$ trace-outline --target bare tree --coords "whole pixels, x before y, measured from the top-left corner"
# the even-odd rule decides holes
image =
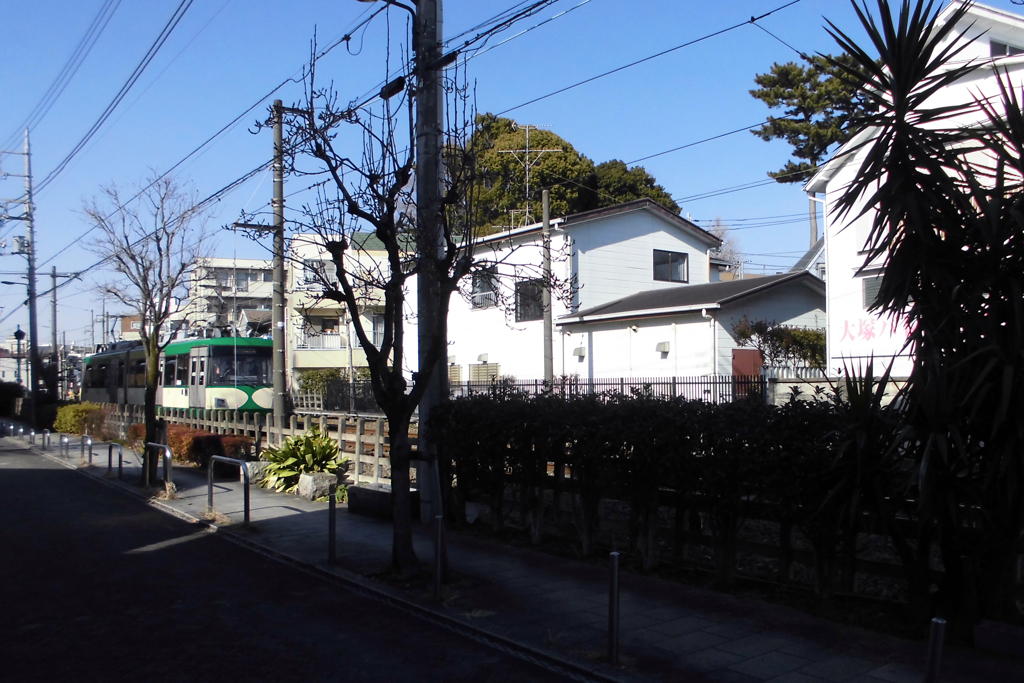
[[[179,302],[187,296],[185,289],[190,273],[205,256],[207,216],[194,197],[170,177],[158,177],[150,181],[137,199],[125,200],[120,190],[114,185],[102,189],[102,198],[92,200],[85,205],[84,212],[102,235],[91,245],[94,251],[108,260],[119,279],[100,286],[103,292],[112,296],[136,312],[141,318],[140,334],[145,352],[146,364],[144,409],[146,442],[156,441],[156,395],[159,377],[159,355],[172,337],[168,328],[171,316],[179,311]],[[157,473],[157,458],[150,460],[149,481],[155,481]]]
[[[725,223],[721,217],[716,217],[711,225],[707,228],[715,237],[719,238],[722,242],[721,246],[713,250],[713,255],[731,264],[733,270],[738,270],[740,262],[739,251],[739,243],[730,231],[730,226]]]
[[[417,206],[413,180],[417,168],[414,83],[372,107],[341,106],[334,88],[317,85],[315,58],[305,79],[305,102],[284,111],[286,166],[289,174],[326,177],[314,201],[303,207],[301,220],[290,222],[297,232],[292,241],[310,240],[330,256],[335,272],[314,274],[322,288],[321,298],[344,305],[359,343],[365,353],[374,397],[388,420],[392,480],[393,542],[392,569],[405,577],[419,572],[419,562],[412,545],[410,474],[412,447],[408,434],[412,417],[440,363],[447,357],[447,319],[451,297],[465,277],[480,273],[489,278],[496,261],[484,262],[476,258],[471,216],[477,152],[473,147],[473,114],[468,87],[448,78],[444,83],[447,102],[442,154],[444,170],[438,206]],[[437,315],[417,318],[415,288],[425,282],[436,297]],[[383,329],[367,329],[362,316],[370,308],[383,319]],[[353,127],[363,142],[353,150],[345,149],[346,127]],[[513,277],[539,277],[539,269],[512,268]],[[420,415],[420,435],[429,416]]]

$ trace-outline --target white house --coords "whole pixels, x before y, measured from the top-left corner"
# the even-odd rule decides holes
[[[833,209],[847,186],[858,173],[865,151],[846,156],[841,149],[805,186],[806,192],[825,194],[825,240],[828,324],[827,337],[829,370],[835,371],[845,365],[855,368],[862,365],[871,357],[884,363],[893,362],[893,376],[907,376],[912,368],[912,359],[906,347],[907,330],[900,324],[867,311],[876,297],[883,268],[882,262],[865,263],[865,247],[873,217],[870,212],[852,221],[840,218]],[[959,27],[948,40],[952,40],[962,32],[973,41],[958,58],[957,66],[968,60],[980,61],[983,65],[966,77],[942,89],[929,101],[929,105],[968,104],[982,97],[1000,99],[995,69],[1008,73],[1013,83],[1019,88],[1021,73],[1024,69],[1024,17],[977,3],[969,8]],[[954,0],[939,13],[938,21],[948,20],[953,11],[965,3]],[[861,144],[873,134],[866,129],[847,144],[847,149]],[[860,212],[858,207],[848,215],[856,217]]]
[[[807,270],[770,276],[644,291],[561,317],[558,322],[564,344],[565,374],[577,374],[582,378],[647,377],[690,377],[710,375],[755,375],[760,373],[761,359],[756,350],[739,346],[733,327],[742,319],[772,321],[792,327],[823,329],[825,324],[825,284]]]
[[[580,356],[572,354],[581,345],[572,330],[567,318],[641,292],[676,291],[717,281],[721,262],[711,257],[711,250],[721,244],[718,238],[648,199],[643,199],[551,221],[552,275],[559,282],[573,284],[552,298],[552,315],[562,332],[554,333],[554,373],[599,376],[626,376],[640,371],[629,369],[626,338],[598,364],[580,363]],[[514,376],[520,379],[543,379],[543,309],[541,302],[542,227],[538,224],[485,237],[476,249],[475,259],[491,264],[491,270],[478,273],[466,285],[465,298],[451,301],[448,323],[450,381],[482,381],[497,376]]]
[[[223,258],[204,258],[190,273],[187,289],[188,302],[178,314],[174,316],[175,320],[185,319],[189,328],[195,333],[199,330],[218,330],[232,334],[236,332],[245,337],[246,324],[239,325],[243,310],[270,310],[273,290],[272,262],[267,260]]]

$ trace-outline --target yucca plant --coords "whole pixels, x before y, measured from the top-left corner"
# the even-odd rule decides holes
[[[337,442],[327,434],[322,434],[316,425],[302,435],[287,438],[279,448],[268,448],[262,451],[261,458],[270,461],[260,485],[280,492],[290,493],[298,488],[300,474],[323,472],[335,474],[340,477],[347,472],[349,461],[339,457],[340,450]]]
[[[955,632],[967,639],[977,619],[1021,619],[1014,603],[1014,571],[1024,513],[1024,304],[1024,194],[1021,159],[1024,148],[1024,114],[1007,76],[996,71],[1001,93],[993,98],[941,105],[935,95],[984,65],[982,61],[963,62],[967,40],[957,35],[971,5],[956,6],[938,23],[934,1],[902,1],[896,20],[886,0],[879,0],[880,19],[854,4],[879,60],[833,25],[833,36],[863,70],[846,69],[878,109],[862,122],[870,133],[845,153],[862,152],[863,162],[840,202],[840,215],[851,219],[873,210],[873,223],[867,245],[868,261],[882,261],[885,270],[874,309],[906,325],[915,360],[905,397],[904,455],[914,466],[902,487],[887,493],[891,501],[913,499],[919,543],[913,550],[919,570],[926,570],[931,538],[938,543],[946,571],[931,608],[951,620]],[[916,591],[929,591],[928,581],[921,581]]]

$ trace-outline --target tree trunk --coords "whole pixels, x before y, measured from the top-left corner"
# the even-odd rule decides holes
[[[144,396],[144,411],[145,433],[143,448],[145,453],[146,444],[158,441],[158,427],[156,413],[156,399],[159,369],[159,348],[147,348],[146,369],[146,384]],[[150,485],[154,485],[157,480],[159,454],[150,452],[148,462],[148,475],[143,473],[144,482],[147,478]]]
[[[391,482],[393,525],[392,569],[396,575],[402,578],[410,578],[420,573],[421,567],[413,546],[411,510],[410,475],[409,471],[411,448],[408,436],[409,418],[394,420],[389,417],[389,426],[391,469]]]

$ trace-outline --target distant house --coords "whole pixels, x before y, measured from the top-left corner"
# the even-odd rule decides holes
[[[242,312],[246,310],[261,310],[270,311],[273,292],[273,277],[272,262],[267,260],[223,258],[207,258],[202,260],[192,272],[187,286],[188,302],[172,321],[178,327],[184,319],[192,335],[213,336],[221,334],[245,336],[246,327],[241,322]]]
[[[806,271],[785,274],[646,291],[559,317],[558,322],[565,374],[576,374],[583,378],[648,377],[723,375],[755,375],[761,372],[760,352],[739,346],[733,327],[742,318],[773,321],[793,327],[823,329],[825,325],[825,285],[820,279]]]
[[[845,365],[855,368],[874,358],[876,364],[893,362],[893,376],[908,376],[913,364],[910,350],[906,349],[907,331],[903,325],[869,311],[875,301],[884,269],[883,259],[865,264],[865,247],[874,216],[873,210],[861,214],[861,206],[857,207],[844,219],[833,210],[848,184],[858,173],[867,148],[862,145],[874,134],[868,128],[857,135],[813,176],[804,187],[805,191],[825,194],[825,261],[827,265],[827,307],[829,314],[827,336],[828,370],[837,371]],[[1024,66],[1024,17],[980,4],[973,4],[946,42],[954,40],[962,33],[973,41],[957,58],[957,65],[969,60],[980,61],[982,66],[964,78],[939,90],[928,104],[951,105],[970,103],[983,98],[1001,99],[995,70],[1004,73],[1019,89]],[[940,23],[965,2],[954,0],[937,16]],[[854,154],[845,152],[860,147]],[[974,123],[968,120],[953,123]]]
[[[552,314],[562,332],[554,340],[554,374],[592,372],[627,372],[628,363],[593,368],[572,354],[580,344],[571,331],[577,327],[569,318],[641,292],[676,292],[717,282],[726,262],[712,257],[711,251],[722,243],[715,236],[647,198],[551,221],[552,275],[559,281],[576,285],[563,290],[564,298],[553,297]],[[475,258],[485,264],[465,285],[464,298],[451,300],[448,322],[450,382],[484,381],[497,376],[514,376],[520,379],[543,379],[543,308],[541,301],[542,226],[537,224],[488,236],[476,247]],[[623,337],[614,353],[622,360],[629,340]]]

